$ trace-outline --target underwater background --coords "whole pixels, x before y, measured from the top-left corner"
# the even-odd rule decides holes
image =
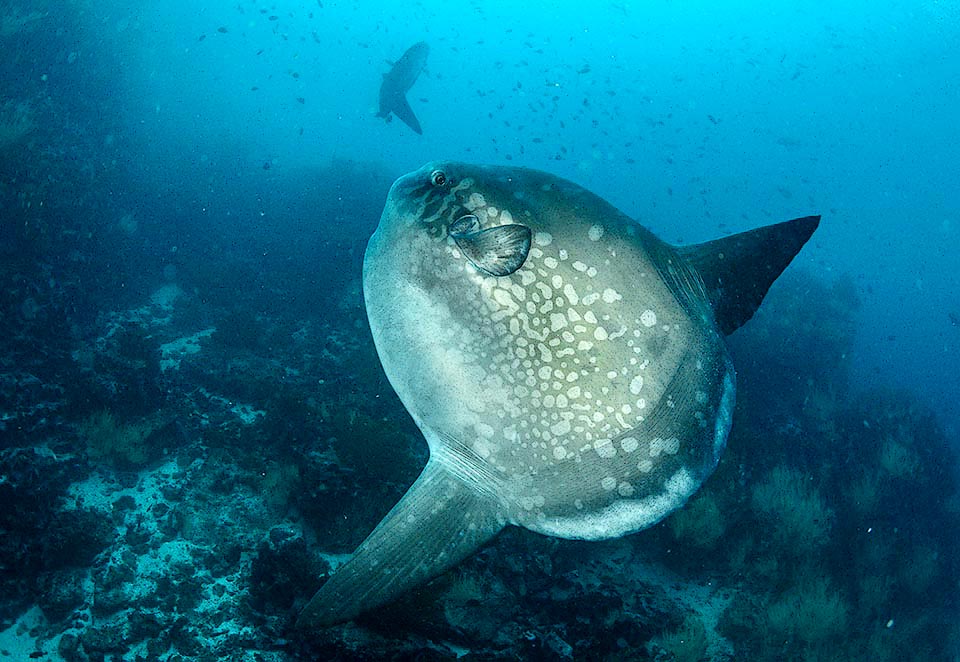
[[[586,659],[635,660],[960,660],[960,427],[960,183],[960,56],[960,6],[951,2],[539,2],[337,2],[2,0],[0,4],[0,504],[0,660]],[[367,327],[360,285],[361,258],[393,179],[437,158],[540,168],[589,188],[671,243],[694,243],[809,214],[823,214],[819,231],[772,288],[756,316],[729,339],[740,386],[733,428],[721,466],[684,508],[648,531],[600,544],[558,540],[511,528],[452,572],[353,623],[303,635],[291,627],[299,610],[412,483],[426,460],[426,444],[383,376]],[[424,133],[375,117],[381,77],[409,46],[421,40],[431,46],[426,68],[407,96]]]

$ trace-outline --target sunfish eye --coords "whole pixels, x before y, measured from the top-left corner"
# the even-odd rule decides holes
[[[441,187],[447,182],[447,178],[444,172],[440,170],[434,170],[431,175],[431,182],[434,186]]]

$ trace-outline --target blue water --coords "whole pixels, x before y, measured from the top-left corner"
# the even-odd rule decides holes
[[[123,112],[115,133],[137,160],[135,171],[151,182],[204,177],[230,169],[274,177],[335,158],[377,161],[397,176],[437,157],[545,168],[594,190],[669,240],[692,242],[778,220],[819,212],[825,218],[812,246],[798,258],[799,267],[854,278],[862,301],[856,351],[846,359],[864,380],[914,390],[935,405],[954,434],[960,388],[960,329],[947,315],[960,309],[960,280],[955,248],[960,222],[956,175],[960,147],[955,129],[960,64],[952,48],[960,35],[960,13],[951,3],[843,3],[842,7],[796,2],[600,3],[589,11],[564,3],[504,2],[384,4],[368,3],[203,3],[146,2],[134,9],[100,4],[86,16],[103,41],[81,51],[74,66],[109,66],[117,74],[111,93]],[[425,135],[374,118],[381,74],[410,44],[425,39],[432,48],[426,71],[408,95]],[[244,202],[231,195],[214,214]],[[271,171],[254,173],[265,162]]]
[[[657,583],[632,561],[644,553],[679,576],[672,590],[687,597],[742,588],[719,629],[736,650],[773,659],[869,646],[876,659],[899,659],[927,640],[917,659],[954,659],[960,635],[956,623],[956,542],[960,398],[960,131],[960,7],[950,2],[572,2],[531,0],[382,2],[28,0],[0,6],[0,349],[0,651],[21,645],[69,657],[70,635],[89,652],[282,651],[307,660],[359,651],[402,657],[431,637],[489,653],[504,618],[515,620],[522,646],[495,649],[507,657],[592,650],[575,628],[591,621],[596,595],[621,628],[602,654],[654,659],[646,642],[687,622],[659,604],[638,617],[617,601]],[[420,601],[430,627],[405,622],[352,649],[351,629],[300,649],[288,627],[336,559],[354,549],[414,479],[427,451],[380,371],[367,333],[359,282],[362,252],[393,180],[437,158],[543,169],[594,191],[671,243],[691,244],[802,216],[822,214],[821,226],[731,345],[741,379],[737,414],[726,460],[681,517],[615,544],[590,549],[510,532],[405,610]],[[426,68],[407,96],[424,132],[376,117],[382,75],[419,40],[431,46]],[[206,596],[223,576],[240,608],[198,626],[196,640],[182,641],[179,614],[210,613],[170,545],[187,541]],[[168,569],[112,584],[123,597],[99,613],[90,589],[162,546]],[[162,637],[145,626],[118,644],[92,628],[138,610],[146,594]],[[796,634],[791,604],[800,612],[834,607],[834,629]],[[158,433],[146,450],[114,441],[137,427]],[[614,585],[607,593],[565,593],[582,570],[585,584]],[[459,622],[447,606],[482,588],[496,598],[469,599]],[[36,604],[49,622],[45,631],[28,620]],[[156,302],[161,287],[180,296],[168,308]],[[195,333],[193,355],[169,347]],[[770,507],[778,486],[796,498]],[[754,613],[764,613],[769,629],[749,627]],[[128,583],[152,582],[141,594],[127,591]],[[168,648],[143,649],[152,637]],[[258,632],[237,644],[229,635]]]

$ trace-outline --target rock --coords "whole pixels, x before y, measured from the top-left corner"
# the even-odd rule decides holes
[[[265,540],[258,545],[256,555],[252,561],[247,581],[252,606],[256,611],[289,613],[296,603],[301,603],[310,597],[325,569],[322,563],[309,553],[305,540],[300,533],[287,527],[279,526],[272,529]]]
[[[156,614],[137,610],[131,613],[128,620],[129,629],[128,630],[130,642],[136,642],[155,639],[163,632],[166,626]]]
[[[94,574],[94,589],[93,612],[96,616],[106,616],[126,607],[129,601],[127,594],[127,587],[135,580],[136,574],[128,554],[126,559],[115,559],[105,566],[98,569]]]
[[[44,561],[48,570],[64,567],[87,567],[103,551],[110,542],[114,532],[110,519],[101,512],[91,509],[81,509],[56,513],[45,531],[45,535],[37,540],[43,544]]]
[[[242,555],[245,550],[245,546],[240,542],[236,540],[225,540],[222,545],[218,545],[216,549],[212,549],[199,560],[210,573],[212,577],[222,577],[234,572],[241,560]]]
[[[136,501],[131,495],[124,495],[114,501],[112,505],[114,512],[121,512],[136,509]]]
[[[79,651],[80,641],[78,637],[71,633],[66,633],[62,635],[58,644],[58,653],[61,659],[65,662],[78,662],[83,659]]]
[[[124,608],[128,605],[128,600],[123,590],[118,588],[95,592],[92,610],[95,616],[101,617],[108,616]]]
[[[547,634],[544,638],[545,643],[550,650],[559,657],[565,659],[572,659],[573,655],[573,647],[565,641],[554,631]]]
[[[38,604],[49,622],[58,622],[70,616],[73,611],[82,605],[84,598],[84,592],[83,581],[86,573],[82,570],[71,570],[54,574],[49,577],[45,589],[37,598]]]
[[[174,623],[170,629],[168,635],[172,644],[176,650],[182,655],[188,656],[189,659],[195,659],[203,649],[197,629],[190,625],[187,617],[180,617]]]
[[[84,649],[89,654],[124,653],[127,649],[122,624],[105,624],[91,627],[81,634],[80,639]]]

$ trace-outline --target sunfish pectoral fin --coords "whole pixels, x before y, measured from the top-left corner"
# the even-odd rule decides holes
[[[298,618],[297,627],[304,629],[325,626],[350,620],[365,611],[389,602],[413,587],[437,576],[470,555],[502,529],[505,523],[498,515],[498,502],[453,475],[439,463],[431,460],[417,480],[397,504],[358,548],[352,558],[335,573],[316,593]]]
[[[393,113],[414,131],[418,134],[422,136],[422,129],[420,124],[413,112],[405,96],[399,93],[394,99],[391,109]]]
[[[462,217],[449,226],[450,235],[464,255],[477,269],[494,276],[506,276],[518,270],[525,262],[531,246],[531,229],[521,224],[508,224],[480,230],[478,218],[471,214]]]
[[[751,318],[774,281],[785,269],[818,227],[820,216],[808,216],[733,235],[725,238],[677,249],[699,273],[713,306],[720,329],[726,334],[730,334]]]

